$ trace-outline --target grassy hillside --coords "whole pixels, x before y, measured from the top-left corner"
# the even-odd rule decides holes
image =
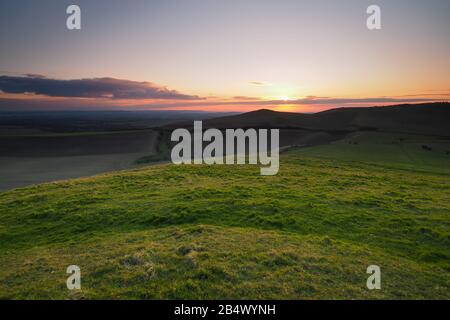
[[[320,145],[313,148],[305,148],[301,150],[301,154],[310,156],[352,161],[363,161],[363,162],[406,169],[450,174],[450,139],[432,137],[413,134],[407,134],[375,132],[355,132],[347,136],[343,139],[324,145]]]
[[[257,166],[190,166],[156,165],[145,168],[20,189],[0,194],[0,298],[194,298],[290,298],[294,299],[345,298],[429,298],[450,298],[450,175],[448,171],[450,160],[445,151],[448,144],[439,141],[430,152],[421,148],[423,142],[395,136],[395,145],[390,144],[392,137],[375,138],[367,135],[324,146],[294,150],[282,155],[280,173],[275,177],[261,177]],[[78,264],[82,271],[82,292],[68,291],[65,286],[67,265]],[[366,287],[366,268],[372,264],[380,265],[382,272],[382,290],[369,291]]]
[[[386,132],[418,133],[427,135],[450,136],[450,128],[448,124],[450,117],[450,103],[444,102],[440,103],[431,103],[362,108],[338,108],[312,114],[277,112],[269,110],[259,110],[242,114],[205,120],[203,124],[204,127],[221,128],[275,128],[306,129],[312,131],[339,131],[352,132],[360,130],[374,130]],[[182,126],[179,124],[172,124],[167,127],[172,128]],[[186,127],[193,124],[185,122]]]

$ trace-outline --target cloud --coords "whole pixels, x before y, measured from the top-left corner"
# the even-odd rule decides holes
[[[357,98],[339,98],[325,97],[309,96],[305,98],[286,101],[287,100],[263,100],[253,99],[250,97],[241,97],[235,101],[211,101],[206,104],[219,106],[222,105],[241,105],[264,106],[296,105],[309,105],[313,106],[320,105],[327,105],[331,107],[342,105],[349,105],[349,106],[370,104],[372,105],[390,103],[395,104],[410,103],[433,102],[437,102],[448,101],[448,98],[441,97],[437,98],[428,98],[424,97],[418,98],[411,97],[407,98],[401,97],[379,97]]]
[[[338,107],[358,107],[379,105],[413,103],[449,101],[450,91],[440,90],[433,94],[426,92],[412,95],[353,98],[348,98],[317,96],[310,95],[303,98],[288,101],[279,99],[267,100],[256,97],[242,95],[231,98],[209,97],[208,98],[185,94],[159,86],[149,82],[141,82],[109,78],[99,78],[64,80],[47,78],[41,75],[29,74],[27,75],[0,75],[0,110],[29,110],[34,109],[39,110],[50,109],[48,110],[69,109],[76,110],[83,109],[90,110],[115,109],[130,110],[134,109],[145,110],[157,109],[214,110],[224,110],[246,111],[264,108],[270,108],[277,109],[288,105],[291,110],[312,111],[328,109]],[[255,81],[260,84],[266,82]]]
[[[422,102],[443,101],[439,98],[432,98],[434,99],[426,98],[408,98],[386,97],[360,98],[315,98],[308,98],[289,101],[289,104],[311,105],[320,104],[332,105],[349,104],[357,104],[362,103],[364,104],[369,103],[373,104],[382,103],[415,103]],[[280,101],[275,101],[276,103],[280,103]],[[286,102],[283,103],[286,104]]]
[[[40,75],[29,74],[25,77],[11,76],[0,76],[0,90],[5,93],[21,94],[26,93],[31,93],[53,97],[101,98],[122,99],[162,99],[185,100],[197,100],[202,98],[197,96],[184,94],[174,90],[170,90],[165,87],[158,86],[149,82],[141,82],[111,78],[95,78],[85,79],[63,80],[46,78]]]
[[[95,99],[59,98],[51,98],[43,96],[39,99],[24,96],[19,99],[13,95],[6,95],[2,98],[0,94],[0,111],[25,110],[178,110],[189,110],[228,111],[232,110],[237,112],[248,111],[264,108],[273,108],[276,110],[278,106],[295,105],[308,108],[307,109],[300,109],[304,112],[309,110],[313,112],[340,107],[366,107],[380,105],[392,105],[408,103],[440,102],[449,101],[449,98],[411,98],[407,99],[390,97],[374,98],[349,99],[329,98],[324,99],[316,98],[307,98],[303,99],[286,101],[282,100],[245,100],[245,99],[233,101],[225,100],[218,100],[210,101],[205,99],[197,101],[164,100],[148,102],[144,100],[128,100],[126,105],[120,99]]]
[[[328,99],[329,97],[312,96],[306,96],[305,99],[311,99],[309,100],[318,99]]]
[[[256,86],[270,86],[271,84],[267,82],[263,81],[250,81],[249,83]]]
[[[257,97],[243,96],[234,96],[233,99],[238,100],[254,101],[258,101],[261,100],[261,99]]]
[[[30,73],[25,74],[23,75],[30,78],[38,78],[42,79],[47,77],[45,75]]]

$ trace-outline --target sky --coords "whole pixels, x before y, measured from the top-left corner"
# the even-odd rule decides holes
[[[244,111],[266,108],[283,111],[313,112],[336,107],[365,106],[450,100],[450,1],[446,0],[205,0],[160,0],[156,1],[82,0],[0,0],[0,110],[106,109]],[[81,9],[81,30],[67,30],[66,25],[66,7],[76,3]],[[370,30],[366,27],[367,7],[376,3],[381,9],[382,30]]]

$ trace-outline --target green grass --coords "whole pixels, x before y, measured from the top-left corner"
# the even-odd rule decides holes
[[[423,170],[450,173],[450,140],[417,135],[374,132],[358,132],[346,138],[329,145],[324,145],[303,149],[301,154],[312,156],[343,160],[358,161],[363,161],[367,163],[378,164],[400,168],[405,168],[413,170]],[[425,150],[423,146],[429,147],[433,150]]]
[[[326,146],[295,150],[282,155],[279,175],[271,177],[260,176],[258,166],[194,166],[156,165],[139,169],[62,182],[39,185],[0,194],[0,298],[40,298],[185,299],[215,298],[334,299],[429,299],[450,298],[450,188],[447,158],[441,156],[440,150],[425,151],[408,140],[397,144],[396,152],[402,154],[405,146],[411,156],[404,159],[394,154],[389,143],[380,143],[375,153],[368,152],[374,142],[366,137],[357,144],[342,142]],[[65,286],[67,265],[78,264],[82,271],[82,291],[68,291]],[[371,291],[366,288],[366,268],[372,264],[380,265],[382,272],[382,289]]]

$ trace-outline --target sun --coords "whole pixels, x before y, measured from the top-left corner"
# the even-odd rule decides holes
[[[292,99],[288,98],[290,97],[285,95],[283,96],[278,97],[281,99],[279,100],[288,101]]]

